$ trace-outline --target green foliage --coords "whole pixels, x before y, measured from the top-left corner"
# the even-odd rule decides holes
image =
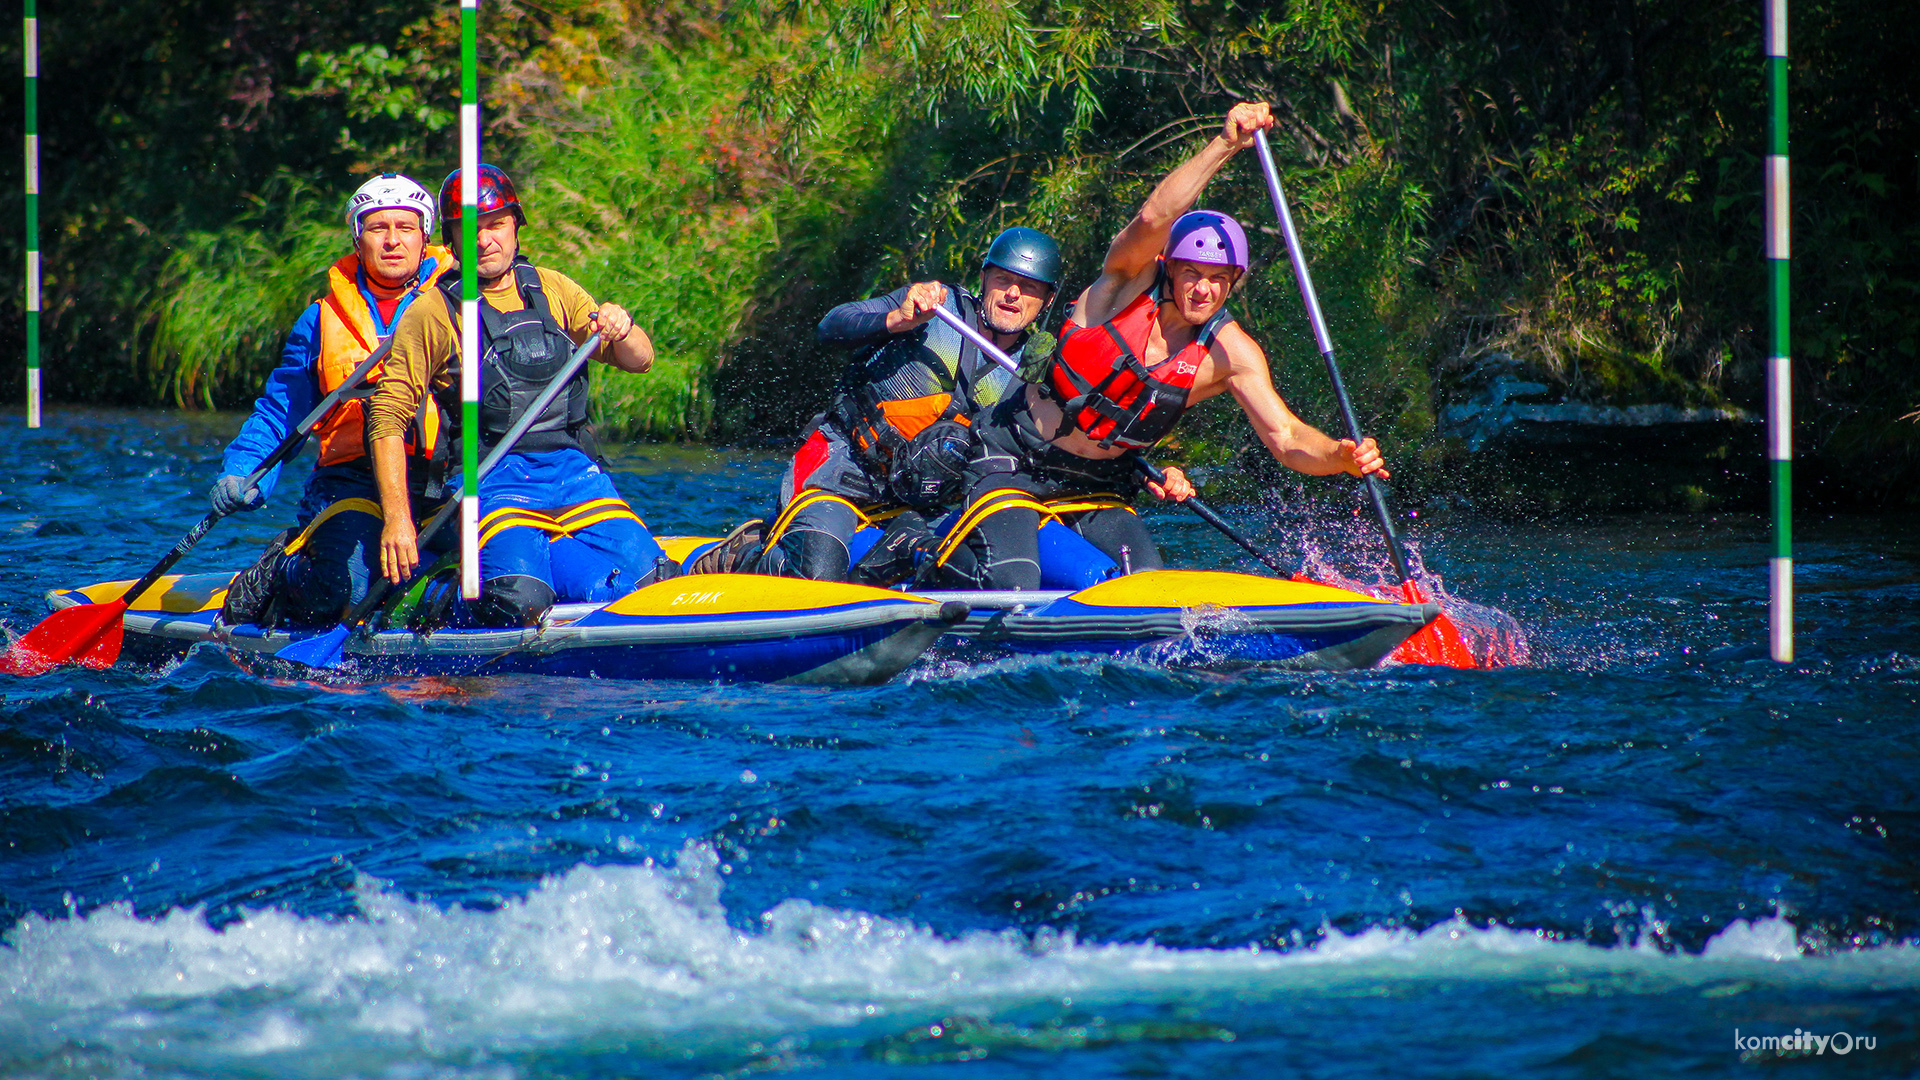
[[[502,0],[485,5],[489,157],[514,167],[532,206],[531,253],[634,311],[661,354],[652,374],[599,380],[601,418],[616,432],[651,437],[784,441],[821,402],[843,358],[813,344],[811,327],[830,306],[924,277],[969,281],[986,240],[1011,223],[1042,227],[1063,241],[1071,290],[1093,279],[1105,247],[1158,178],[1208,137],[1233,99],[1271,100],[1282,168],[1363,423],[1414,449],[1472,364],[1492,349],[1515,353],[1586,401],[1758,402],[1764,379],[1759,185],[1764,103],[1755,10],[1711,0],[1384,5],[1351,0],[789,0],[782,6],[729,5],[720,0]],[[374,167],[441,176],[453,159],[453,9],[421,0],[277,5],[251,0],[79,0],[43,17],[49,347],[56,396],[231,404],[246,399],[339,243],[327,238],[332,206]],[[1803,448],[1903,493],[1920,456],[1920,85],[1907,70],[1920,45],[1920,19],[1866,0],[1796,0],[1793,11],[1795,333]],[[1271,354],[1278,384],[1304,417],[1326,428],[1334,415],[1277,236],[1257,231],[1260,262],[1233,306]],[[1186,430],[1185,451],[1202,460],[1260,461],[1236,409],[1219,405]],[[1271,215],[1250,157],[1223,171],[1202,200],[1262,229]]]
[[[258,392],[258,373],[276,364],[288,329],[303,308],[324,291],[326,269],[350,249],[331,199],[297,180],[287,179],[269,189],[256,208],[236,220],[235,227],[186,233],[160,270],[154,293],[165,300],[155,310],[155,327],[147,355],[155,383],[174,404],[207,406]]]
[[[522,190],[534,216],[527,243],[538,259],[574,276],[591,294],[626,305],[653,340],[659,360],[646,377],[600,380],[596,397],[601,421],[616,435],[662,438],[707,437],[715,420],[711,379],[755,306],[770,301],[763,283],[773,264],[797,266],[838,234],[833,220],[870,179],[871,143],[880,129],[864,115],[858,81],[844,79],[830,106],[811,115],[808,136],[796,145],[781,127],[741,119],[736,106],[757,71],[792,62],[807,42],[786,36],[739,33],[694,51],[656,44],[634,62],[630,81],[593,96],[569,120],[530,131],[520,157],[527,178]]]

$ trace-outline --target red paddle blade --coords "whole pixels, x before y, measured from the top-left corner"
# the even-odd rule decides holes
[[[1464,668],[1476,668],[1482,666],[1465,640],[1458,626],[1443,612],[1431,623],[1410,637],[1390,654],[1389,659],[1405,663]],[[1409,603],[1425,603],[1430,601],[1412,580],[1408,580],[1401,585],[1401,593]]]
[[[16,641],[0,658],[0,673],[22,676],[37,676],[61,664],[75,662],[91,668],[101,669],[109,667],[117,660],[123,641],[122,617],[128,606],[123,599],[105,603],[76,605],[56,611]]]

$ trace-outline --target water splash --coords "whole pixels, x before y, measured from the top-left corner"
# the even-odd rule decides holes
[[[1444,617],[1453,623],[1480,668],[1527,666],[1534,661],[1529,636],[1520,622],[1505,611],[1456,596],[1448,591],[1443,576],[1426,570],[1417,541],[1403,540],[1409,572],[1422,595],[1441,606]],[[1386,563],[1370,563],[1362,573],[1368,575],[1366,581],[1347,574],[1336,566],[1336,557],[1343,561],[1356,547],[1354,537],[1336,534],[1334,545],[1310,540],[1304,541],[1303,571],[1297,576],[1381,598],[1404,602],[1402,586]],[[1404,662],[1395,653],[1386,658],[1389,665]]]

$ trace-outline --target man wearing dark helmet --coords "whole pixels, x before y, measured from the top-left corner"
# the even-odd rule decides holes
[[[981,261],[981,296],[933,280],[908,284],[884,296],[842,304],[828,313],[818,326],[818,341],[854,349],[825,413],[814,419],[777,492],[780,510],[769,527],[751,523],[690,565],[689,571],[746,570],[818,579],[890,584],[911,573],[916,551],[929,548],[923,515],[945,508],[960,494],[963,472],[972,451],[971,416],[1016,392],[1021,384],[933,314],[942,306],[1018,358],[1051,336],[1029,332],[1053,301],[1063,266],[1055,240],[1031,228],[1013,227],[996,237]],[[885,524],[886,533],[862,558],[853,536],[869,524]]]
[[[1151,448],[1167,435],[1185,410],[1225,391],[1233,394],[1276,461],[1309,475],[1385,473],[1375,442],[1336,441],[1294,416],[1274,388],[1264,352],[1227,313],[1226,300],[1250,265],[1245,231],[1225,213],[1189,210],[1218,169],[1274,123],[1266,103],[1240,103],[1227,114],[1221,133],[1161,181],[1109,247],[1100,277],[1078,297],[1047,370],[1023,390],[975,420],[979,446],[969,467],[966,508],[919,576],[920,583],[974,588],[1031,590],[1042,587],[1041,523],[1058,521],[1093,549],[1108,573],[1159,568],[1161,556],[1129,504],[1139,485],[1129,453]],[[1195,491],[1180,469],[1168,468],[1166,484],[1145,483],[1158,498],[1185,499]]]
[[[534,626],[555,601],[602,602],[618,598],[645,581],[660,562],[661,549],[615,488],[601,461],[588,418],[588,370],[583,368],[480,484],[482,596],[466,612],[469,622],[490,626]],[[520,230],[527,218],[509,177],[493,165],[479,166],[477,212],[482,356],[480,431],[459,431],[459,438],[478,438],[483,458],[530,406],[575,349],[597,331],[602,337],[596,358],[626,372],[645,373],[654,361],[651,342],[619,305],[595,301],[565,275],[530,264],[520,252]],[[370,405],[367,432],[385,516],[381,542],[382,570],[396,584],[408,581],[420,559],[413,520],[395,510],[406,505],[401,431],[429,396],[452,418],[461,417],[459,274],[442,278],[442,302],[416,304],[396,328],[388,371]],[[458,169],[440,187],[441,215],[449,245],[455,242],[463,213]]]

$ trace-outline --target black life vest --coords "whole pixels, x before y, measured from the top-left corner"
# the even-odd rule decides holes
[[[555,318],[535,267],[522,256],[516,258],[511,270],[524,306],[521,311],[501,312],[482,297],[480,303],[482,356],[480,418],[480,449],[484,454],[498,443],[566,364],[576,346]],[[598,451],[589,419],[589,364],[572,378],[565,393],[556,396],[515,444],[515,452],[537,453],[572,448],[596,458]],[[440,283],[456,327],[460,327],[459,275],[450,273]],[[449,367],[455,376],[448,388],[456,400],[442,405],[452,417],[462,416],[458,399],[458,357]]]
[[[1149,368],[1141,359],[1160,301],[1157,283],[1111,319],[1097,327],[1082,327],[1069,320],[1063,328],[1058,348],[1042,388],[1060,405],[1069,424],[1106,448],[1146,449],[1156,444],[1170,432],[1184,412],[1193,383],[1221,328],[1233,320],[1225,306],[1206,322],[1188,345]]]
[[[881,476],[887,475],[898,455],[922,432],[942,420],[968,424],[967,416],[979,402],[974,398],[985,387],[1004,393],[986,369],[1001,370],[979,355],[977,347],[942,321],[935,319],[910,332],[859,352],[843,372],[828,413]],[[960,287],[948,286],[957,315],[976,329],[980,329],[978,301]]]

